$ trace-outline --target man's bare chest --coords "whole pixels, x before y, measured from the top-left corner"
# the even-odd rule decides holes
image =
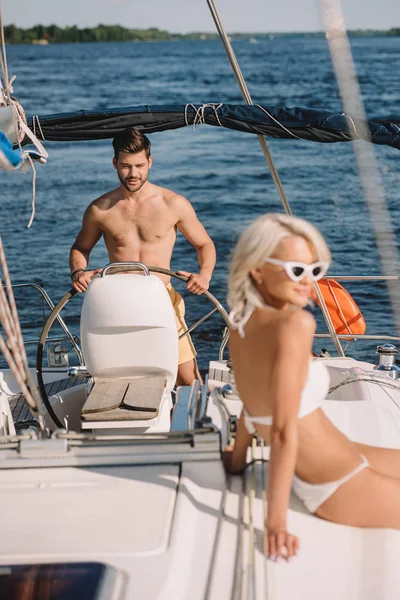
[[[103,226],[104,237],[109,240],[113,240],[116,244],[124,244],[136,241],[145,242],[155,242],[164,240],[175,234],[176,219],[169,209],[163,208],[154,208],[150,210],[148,208],[140,210],[124,209],[112,210],[105,220]]]

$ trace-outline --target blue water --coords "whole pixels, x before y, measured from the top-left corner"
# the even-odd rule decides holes
[[[8,48],[9,72],[18,76],[14,88],[28,115],[141,104],[224,102],[238,103],[243,101],[220,42],[216,40],[154,43],[124,43],[40,46],[12,46]],[[111,140],[97,142],[47,143],[50,158],[47,165],[38,168],[36,217],[31,230],[25,229],[30,215],[30,177],[0,172],[0,229],[13,281],[42,281],[55,302],[69,289],[68,253],[79,228],[84,208],[95,198],[116,185],[115,172],[111,164]],[[225,303],[227,263],[230,251],[244,225],[264,212],[281,210],[281,205],[255,136],[206,126],[152,134],[153,159],[152,181],[186,196],[193,204],[199,217],[216,244],[218,260],[210,291]],[[333,253],[332,273],[346,275],[368,275],[381,273],[357,172],[351,144],[320,144],[296,140],[270,140],[269,146],[294,213],[313,221],[327,238]],[[232,43],[254,101],[263,105],[303,106],[338,111],[341,105],[325,39],[286,37],[252,44],[246,40]],[[400,89],[400,38],[382,37],[352,39],[352,46],[368,116],[397,114]],[[366,319],[369,333],[394,334],[392,319],[385,285],[373,283],[347,285],[354,295]],[[398,151],[385,147],[375,147],[385,192],[397,235],[400,231]],[[37,339],[43,320],[43,306],[33,291],[18,292],[17,298],[26,340]],[[193,337],[198,348],[201,367],[206,368],[207,358],[216,356],[221,333],[221,320],[214,318]],[[196,253],[180,235],[173,256],[172,267],[176,270],[196,270]],[[65,317],[74,332],[78,335],[80,300],[74,297],[65,311]],[[354,341],[348,350],[350,354],[374,360],[373,345]],[[202,312],[208,311],[207,301],[190,297],[187,303],[188,322],[197,318],[196,304]],[[91,266],[97,267],[109,262],[101,241],[92,253]],[[320,332],[326,332],[316,309]],[[328,341],[315,345],[331,348]]]

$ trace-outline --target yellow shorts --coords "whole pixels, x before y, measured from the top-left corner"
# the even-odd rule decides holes
[[[184,319],[185,313],[185,305],[182,297],[172,286],[170,282],[166,287],[170,297],[176,316],[178,335],[180,335],[188,329]],[[196,352],[189,333],[179,340],[179,354],[178,365],[188,362],[196,357]]]

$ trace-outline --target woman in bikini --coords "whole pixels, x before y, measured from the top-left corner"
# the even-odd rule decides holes
[[[235,445],[225,455],[226,469],[234,474],[245,468],[247,448],[255,431],[271,446],[268,480],[268,507],[267,516],[268,556],[275,560],[281,557],[288,559],[298,553],[299,540],[287,531],[286,521],[291,487],[309,511],[324,519],[359,527],[387,527],[400,529],[400,451],[368,446],[352,442],[335,427],[319,406],[327,395],[329,387],[328,371],[321,361],[312,361],[311,355],[315,324],[313,316],[304,309],[308,304],[313,283],[325,275],[331,261],[330,252],[321,234],[309,223],[301,219],[279,214],[267,214],[258,219],[243,232],[233,253],[228,286],[231,328],[230,349],[238,392],[243,402],[243,411],[238,424]]]

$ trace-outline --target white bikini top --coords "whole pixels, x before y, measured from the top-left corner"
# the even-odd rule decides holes
[[[310,414],[320,407],[322,402],[326,397],[329,391],[330,379],[327,367],[321,361],[309,359],[309,366],[307,379],[301,395],[298,417],[300,419]],[[243,406],[243,412],[246,429],[252,434],[257,431],[252,423],[264,424],[262,425],[272,426],[272,416],[258,416],[254,417],[249,415],[246,409]]]
[[[307,379],[301,395],[298,417],[300,419],[316,410],[327,396],[329,390],[330,380],[328,370],[322,362],[317,360],[312,360],[310,357]],[[244,328],[249,320],[255,307],[250,305],[240,320],[236,320],[234,312],[229,315],[232,327],[237,329],[241,337],[245,336]],[[272,425],[272,416],[267,416],[253,417],[248,414],[245,408],[243,408],[243,413],[246,427],[250,433],[255,433],[255,429],[252,423],[257,423],[267,425]],[[268,307],[273,310],[277,310],[272,307]]]
[[[301,418],[309,414],[321,406],[322,401],[325,399],[329,391],[330,381],[329,371],[323,362],[318,360],[314,360],[310,358],[307,379],[301,395],[301,398],[298,417]]]

